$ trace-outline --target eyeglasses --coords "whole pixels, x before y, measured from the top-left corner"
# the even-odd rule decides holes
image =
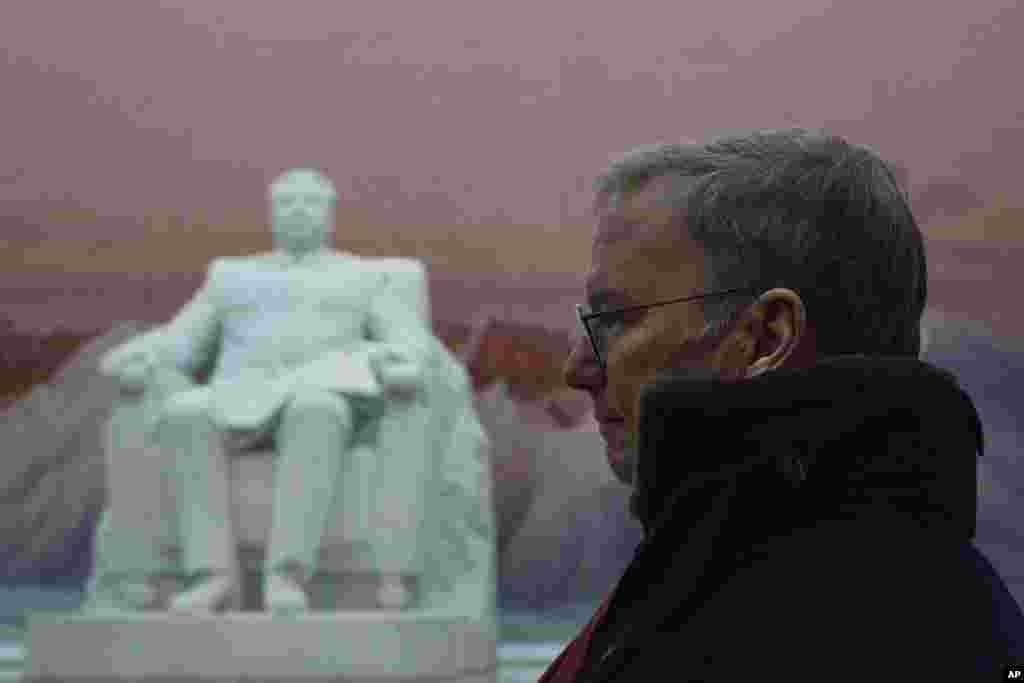
[[[690,302],[710,297],[756,292],[751,288],[738,288],[700,294],[692,296],[661,301],[650,304],[626,307],[608,311],[590,312],[586,311],[584,305],[576,304],[577,317],[587,334],[596,358],[602,367],[606,367],[604,358],[607,351],[612,329],[618,323],[622,321],[621,316],[626,313],[675,303]]]

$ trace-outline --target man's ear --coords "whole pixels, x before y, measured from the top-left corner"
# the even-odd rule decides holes
[[[756,303],[750,307],[739,328],[743,333],[743,342],[748,346],[746,377],[754,377],[775,369],[801,361],[803,355],[801,351],[808,340],[808,329],[805,307],[799,295],[791,289],[776,288],[763,293]]]

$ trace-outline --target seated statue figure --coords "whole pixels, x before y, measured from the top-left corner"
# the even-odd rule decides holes
[[[300,612],[309,609],[306,585],[312,575],[337,478],[366,403],[414,401],[434,338],[414,303],[402,300],[386,286],[387,275],[369,266],[370,260],[330,248],[336,193],[330,180],[314,170],[298,169],[283,173],[269,185],[269,199],[275,251],[254,256],[218,258],[210,264],[202,287],[170,322],[109,352],[100,369],[123,385],[143,387],[160,367],[175,367],[187,376],[213,364],[208,382],[175,393],[162,405],[152,432],[159,445],[173,455],[183,561],[191,585],[171,599],[171,610],[208,611],[236,604],[240,587],[236,541],[229,509],[228,457],[240,451],[273,445],[275,453],[272,518],[267,548],[263,590],[265,606],[274,612]],[[397,604],[403,601],[401,582],[385,583]]]

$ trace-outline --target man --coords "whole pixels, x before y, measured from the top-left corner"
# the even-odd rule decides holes
[[[159,363],[170,363],[191,376],[215,360],[208,385],[173,394],[164,407],[156,433],[161,444],[174,455],[184,561],[194,585],[172,599],[172,610],[207,611],[231,605],[240,590],[235,535],[231,523],[227,457],[235,452],[274,443],[276,454],[272,520],[266,559],[264,599],[270,611],[295,612],[308,609],[305,585],[312,576],[337,479],[354,434],[369,404],[359,398],[408,400],[416,393],[431,337],[417,302],[401,301],[391,293],[385,273],[375,271],[371,263],[330,247],[336,193],[329,179],[314,170],[300,169],[284,173],[269,186],[275,252],[248,257],[215,259],[201,289],[176,317],[149,339],[128,344],[105,359],[104,371],[126,378],[152,371]],[[389,606],[401,606],[406,596],[397,576],[386,578],[379,599]],[[364,353],[372,340],[383,353]]]
[[[977,454],[983,449],[981,426],[973,405],[951,375],[919,361],[921,319],[926,297],[926,265],[921,233],[888,164],[869,150],[828,134],[796,130],[761,132],[698,144],[661,145],[633,150],[598,179],[591,269],[585,283],[589,306],[578,311],[584,329],[565,366],[566,383],[591,394],[613,472],[633,489],[630,510],[644,528],[644,540],[615,588],[587,626],[543,676],[542,683],[571,681],[908,680],[988,681],[1014,658],[1024,662],[1024,617],[998,575],[971,544],[975,522]]]

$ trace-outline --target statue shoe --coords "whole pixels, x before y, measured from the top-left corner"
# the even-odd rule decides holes
[[[228,574],[224,573],[209,574],[195,586],[175,596],[170,602],[169,609],[176,612],[209,612],[227,608],[234,606],[238,596],[238,587],[235,580]]]
[[[379,606],[388,609],[401,609],[409,603],[410,597],[409,591],[405,587],[399,577],[385,577],[382,581],[377,593],[377,601]]]
[[[125,581],[117,586],[118,601],[123,607],[136,610],[147,610],[157,607],[160,597],[154,580],[148,578],[144,579]]]
[[[267,575],[264,584],[264,600],[266,609],[276,614],[302,613],[308,611],[308,600],[303,586],[286,572],[272,572]]]

